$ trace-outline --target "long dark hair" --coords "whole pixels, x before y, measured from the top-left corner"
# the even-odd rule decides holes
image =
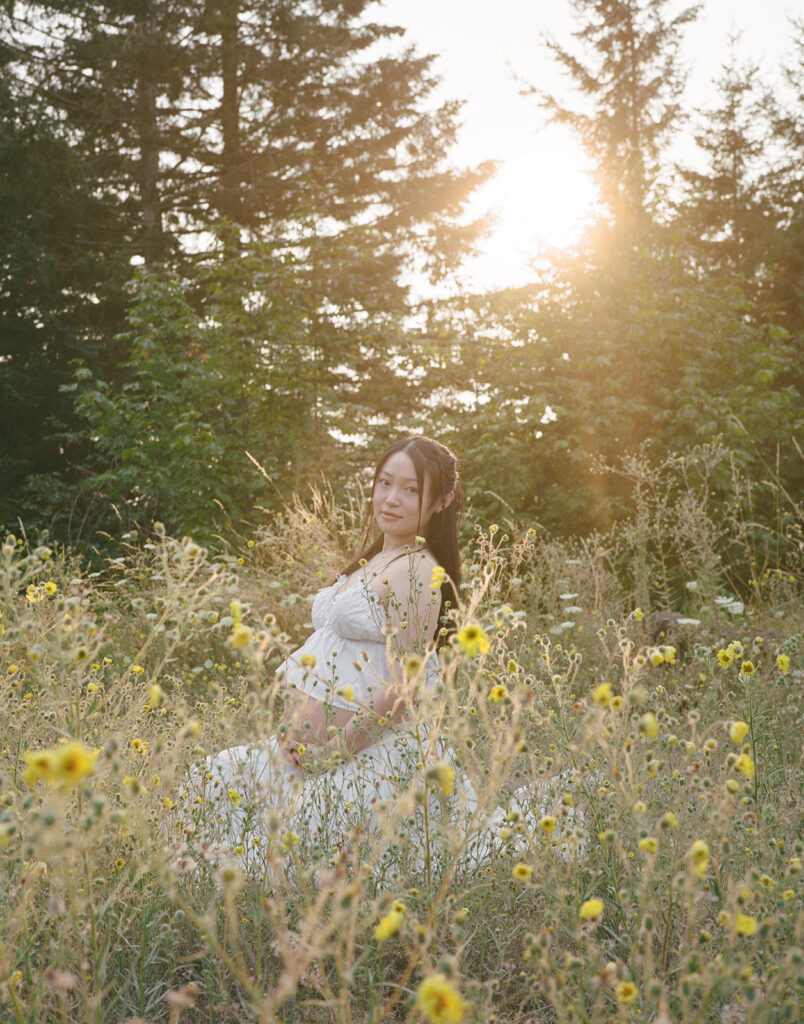
[[[452,491],[455,495],[449,505],[433,513],[423,532],[419,527],[417,534],[424,537],[425,545],[447,574],[441,588],[441,598],[438,623],[449,628],[449,621],[441,622],[448,608],[457,606],[461,577],[461,565],[458,544],[458,519],[462,510],[463,498],[455,455],[444,444],[422,435],[415,435],[395,442],[384,451],[376,464],[372,486],[372,499],[379,475],[387,460],[394,454],[401,451],[409,456],[415,468],[418,491],[420,524],[426,480],[430,482],[431,498],[435,502],[443,501]],[[382,549],[383,537],[382,533],[370,542],[374,521],[372,504],[366,516],[366,532],[360,553],[342,572],[348,576],[359,568],[361,559],[370,559]],[[439,647],[444,639],[439,630]]]

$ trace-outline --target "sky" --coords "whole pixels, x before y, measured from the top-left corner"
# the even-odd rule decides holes
[[[578,239],[596,197],[585,154],[567,128],[546,125],[533,100],[519,94],[524,84],[531,82],[563,99],[572,99],[572,90],[550,59],[541,40],[551,34],[563,47],[579,52],[571,34],[574,24],[570,0],[386,0],[374,18],[405,27],[409,38],[420,50],[439,55],[436,66],[443,80],[438,96],[464,99],[463,126],[453,156],[455,163],[470,165],[490,158],[501,162],[496,178],[475,196],[472,212],[495,211],[498,222],[493,234],[483,242],[481,255],[466,267],[466,284],[482,289],[524,283],[530,262],[543,248],[568,246]],[[804,17],[804,0],[705,0],[698,22],[687,27],[682,54],[689,71],[684,103],[689,112],[713,100],[713,82],[727,57],[729,35],[741,32],[738,55],[759,65],[763,81],[778,83],[779,65],[789,53],[789,16]],[[682,139],[677,146],[678,158],[694,158],[692,147]],[[679,1],[674,12],[687,6]]]

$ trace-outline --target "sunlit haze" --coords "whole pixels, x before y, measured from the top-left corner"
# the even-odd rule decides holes
[[[387,0],[377,18],[406,27],[409,39],[422,51],[438,54],[437,68],[444,80],[437,97],[464,99],[463,128],[454,156],[456,163],[471,164],[491,158],[500,164],[496,178],[477,193],[471,212],[496,214],[497,221],[492,234],[481,243],[479,256],[467,266],[466,283],[480,289],[520,284],[529,277],[529,262],[546,248],[570,246],[578,240],[597,199],[586,156],[569,129],[546,125],[533,100],[520,95],[528,82],[571,101],[572,91],[548,56],[542,38],[550,34],[569,49],[579,52],[571,34],[574,25],[569,0],[549,4],[518,0]],[[689,113],[712,100],[712,84],[727,57],[729,35],[743,33],[737,49],[740,57],[758,63],[766,81],[778,81],[778,64],[786,56],[789,31],[788,15],[802,15],[797,5],[778,0],[704,0],[702,16],[685,33],[684,55],[690,72],[684,106]],[[689,135],[680,137],[673,156],[694,158]]]

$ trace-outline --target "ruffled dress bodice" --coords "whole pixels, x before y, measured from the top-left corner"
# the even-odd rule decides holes
[[[290,686],[333,707],[354,711],[371,705],[376,690],[388,684],[389,672],[386,635],[384,631],[386,613],[378,597],[365,581],[342,588],[347,577],[340,575],[333,584],[317,592],[312,605],[312,619],[314,631],[304,644],[290,655],[277,671],[278,676],[285,679]]]

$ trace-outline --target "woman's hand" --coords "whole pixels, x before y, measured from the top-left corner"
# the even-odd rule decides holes
[[[301,770],[301,753],[298,742],[289,738],[285,734],[278,736],[278,741],[279,747],[288,762],[297,770]]]

